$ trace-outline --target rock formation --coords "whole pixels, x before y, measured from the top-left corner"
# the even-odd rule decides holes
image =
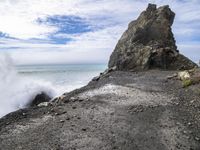
[[[197,65],[184,56],[180,54],[175,43],[176,43],[173,35],[171,27],[174,21],[175,13],[171,11],[168,5],[157,8],[155,4],[149,4],[146,10],[143,12],[141,14],[137,20],[133,21],[129,24],[128,28],[122,36],[110,58],[109,64],[109,68],[115,67],[119,70],[145,70],[158,68],[159,69],[180,70],[193,68]]]
[[[44,92],[40,92],[42,93],[36,95],[34,99],[28,104],[28,107],[36,106],[41,103],[45,102],[49,102],[51,99],[51,97],[45,93]]]

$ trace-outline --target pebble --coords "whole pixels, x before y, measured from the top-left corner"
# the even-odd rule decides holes
[[[76,106],[73,106],[72,109],[76,109]]]
[[[200,138],[199,137],[195,137],[196,142],[197,141],[200,141]]]
[[[75,97],[71,97],[70,100],[74,102],[76,99]]]
[[[194,100],[193,100],[189,102],[192,103],[190,104],[194,103]]]
[[[70,120],[69,116],[68,118],[67,116],[66,120]]]
[[[60,120],[61,123],[65,122],[63,121],[65,120]]]
[[[80,102],[81,102],[84,100],[82,99],[77,100]]]
[[[80,129],[83,131],[84,131],[88,130],[85,128]]]
[[[39,107],[47,107],[49,104],[49,102],[44,102],[37,105]]]
[[[183,131],[184,134],[187,134],[187,131]]]

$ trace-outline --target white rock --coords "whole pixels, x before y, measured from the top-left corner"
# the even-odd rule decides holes
[[[192,78],[191,77],[188,71],[183,71],[178,73],[178,77],[180,80],[184,80]]]
[[[44,102],[37,105],[39,107],[47,107],[49,104],[49,102]]]

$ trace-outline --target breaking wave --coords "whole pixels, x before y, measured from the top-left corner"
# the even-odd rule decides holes
[[[0,54],[0,117],[1,117],[9,113],[22,108],[26,107],[26,106],[36,95],[42,93],[40,92],[44,92],[47,94],[52,97],[54,97],[60,94],[61,94],[59,89],[58,88],[53,86],[50,82],[43,81],[41,80],[37,80],[20,76],[17,72],[15,68],[12,60],[8,54]]]

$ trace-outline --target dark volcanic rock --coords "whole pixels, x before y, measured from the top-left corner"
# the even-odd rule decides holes
[[[36,106],[41,103],[44,102],[49,102],[51,99],[51,97],[45,93],[43,92],[40,94],[36,95],[34,99],[32,100],[30,104],[27,105],[31,107],[33,106]]]
[[[175,15],[168,6],[165,6],[157,8],[155,4],[149,4],[148,8],[143,12],[141,14],[137,20],[130,23],[128,28],[122,36],[110,58],[109,64],[109,68],[116,66],[118,70],[145,70],[158,68],[161,69],[180,70],[185,69],[189,69],[193,68],[197,65],[184,56],[180,54],[175,43],[175,40],[172,32],[171,27],[173,23]]]

